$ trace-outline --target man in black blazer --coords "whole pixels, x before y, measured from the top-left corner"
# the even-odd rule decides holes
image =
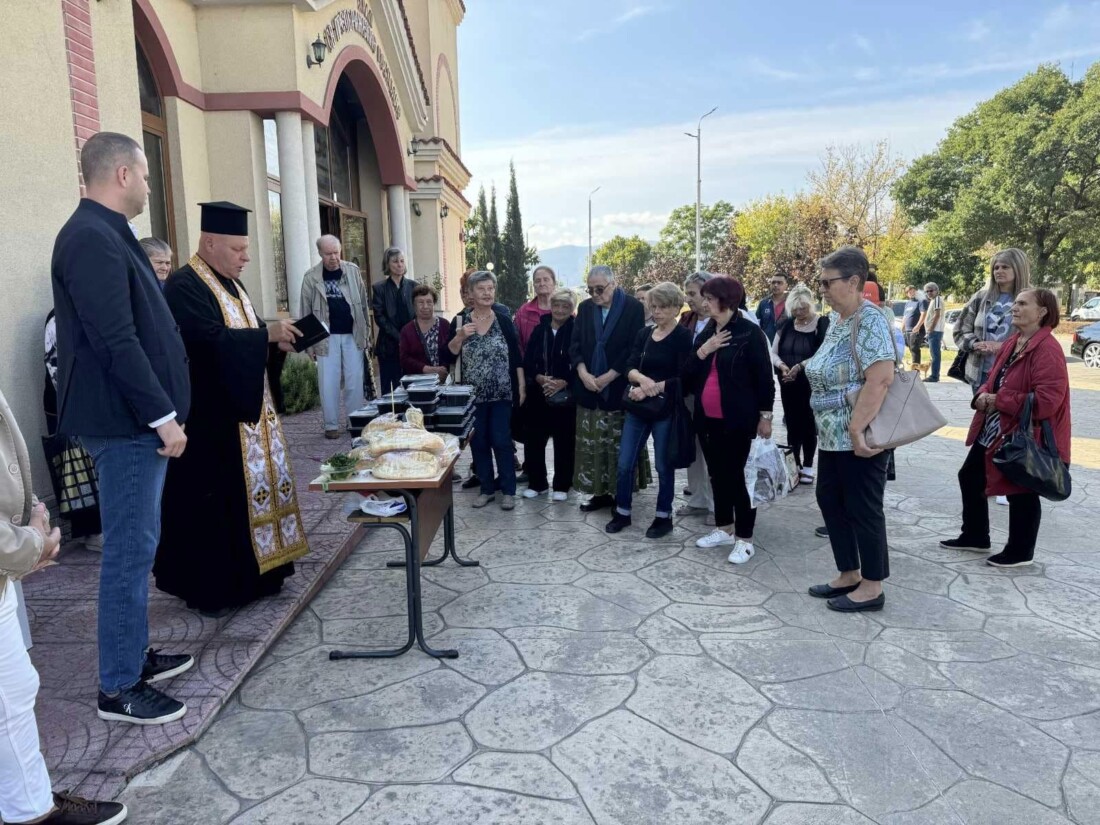
[[[190,407],[190,381],[184,344],[148,259],[127,222],[144,210],[149,190],[147,161],[139,143],[124,135],[105,132],[88,139],[81,152],[81,166],[87,193],[56,238],[51,267],[57,331],[59,433],[77,437],[94,460],[98,477],[104,542],[100,576],[98,630],[99,676],[98,717],[140,724],[159,724],[183,717],[187,707],[148,684],[180,674],[194,664],[191,656],[159,654],[148,648],[148,581],[159,538],[161,495],[169,459],[183,454],[187,440],[183,429]]]

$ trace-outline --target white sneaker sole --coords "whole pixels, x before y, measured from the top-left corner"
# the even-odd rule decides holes
[[[696,547],[704,549],[710,549],[725,546],[732,546],[735,544],[735,540],[723,540],[715,542],[705,542],[702,538],[696,542]]]
[[[1012,563],[1006,563],[992,562],[987,559],[987,565],[996,568],[1004,569],[1028,566],[1032,565],[1033,561],[1029,560]]]
[[[173,678],[191,669],[194,665],[194,659],[192,656],[188,661],[180,665],[173,669],[168,670],[149,678],[145,680],[147,684],[152,684]]]
[[[753,550],[743,557],[727,557],[727,561],[732,564],[744,564],[751,560],[755,554]]]
[[[178,720],[186,714],[187,710],[187,706],[183,705],[178,711],[159,717],[144,719],[122,714],[107,712],[97,709],[98,718],[108,721],[114,721],[132,724],[142,726],[148,726],[159,725]]]
[[[568,500],[568,494],[563,494],[555,493],[551,495],[551,500],[555,502],[564,502]]]
[[[121,811],[117,815],[106,820],[101,821],[98,825],[119,825],[127,819],[128,815],[128,810],[124,804]]]

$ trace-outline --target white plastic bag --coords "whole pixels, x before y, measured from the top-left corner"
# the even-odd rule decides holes
[[[763,503],[767,503],[786,496],[789,490],[789,479],[783,453],[771,439],[757,437],[752,442],[749,455],[745,466],[745,481],[751,504],[754,509]]]

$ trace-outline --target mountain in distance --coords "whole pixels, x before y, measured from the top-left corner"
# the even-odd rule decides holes
[[[585,281],[588,252],[587,246],[571,245],[565,245],[538,250],[539,263],[551,267],[556,273],[558,283],[563,286],[574,287],[582,285]]]

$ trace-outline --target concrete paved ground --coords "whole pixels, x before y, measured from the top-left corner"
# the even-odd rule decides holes
[[[1100,462],[1074,468],[1075,495],[1062,505],[1046,503],[1036,566],[1012,571],[994,570],[977,555],[943,551],[936,543],[957,533],[960,507],[955,474],[965,452],[954,429],[898,452],[898,479],[887,490],[892,572],[883,613],[848,616],[831,613],[804,591],[834,574],[830,546],[812,535],[820,520],[812,490],[803,488],[759,514],[754,560],[735,568],[720,550],[700,551],[692,542],[706,530],[700,519],[683,519],[665,542],[642,538],[656,491],[638,496],[636,526],[614,537],[604,534],[605,513],[584,517],[575,502],[522,501],[513,513],[469,508],[469,492],[457,500],[459,551],[483,562],[481,569],[460,569],[449,563],[424,573],[425,622],[436,643],[459,648],[459,659],[440,662],[415,651],[393,661],[328,661],[329,649],[392,643],[402,636],[403,574],[383,567],[398,552],[395,540],[375,535],[359,547],[252,674],[198,743],[135,779],[123,794],[134,823],[269,825],[517,823],[851,825],[874,822],[889,825],[1100,823],[1100,544],[1096,541]],[[1074,425],[1086,453],[1100,441],[1097,378],[1074,363]],[[951,381],[930,388],[958,429],[968,422],[968,389]],[[997,542],[1006,539],[1007,508],[991,506]]]

